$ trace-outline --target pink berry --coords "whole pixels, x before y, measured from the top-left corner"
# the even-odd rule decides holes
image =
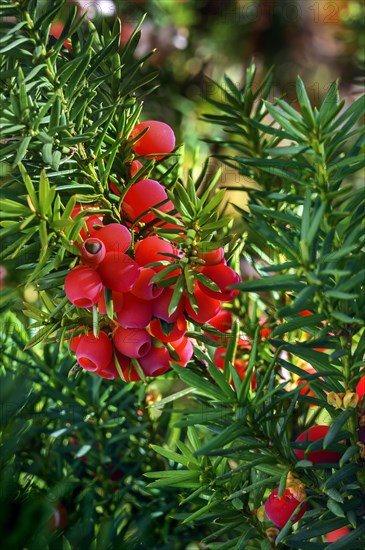
[[[143,167],[142,163],[141,162],[137,160],[133,160],[131,164],[130,171],[130,175],[132,179]]]
[[[77,348],[78,345],[82,336],[82,334],[81,334],[77,336],[71,336],[70,341],[70,350],[74,352],[76,352]],[[80,326],[78,330],[79,330],[83,328],[83,326],[81,327]],[[75,331],[71,330],[70,332],[72,333]]]
[[[143,300],[130,293],[125,293],[123,307],[117,312],[118,322],[124,328],[145,328],[150,322],[152,318],[152,301],[147,300]]]
[[[208,321],[208,324],[223,333],[227,333],[231,329],[233,321],[231,311],[224,309],[220,311],[216,315]],[[210,337],[217,341],[229,339],[229,335],[220,337],[215,336],[209,333],[207,333]]]
[[[131,136],[132,140],[146,128],[148,128],[147,132],[136,142],[133,144],[132,148],[136,154],[141,156],[148,155],[154,155],[154,158],[159,159],[164,158],[156,153],[169,153],[175,148],[175,136],[173,131],[170,126],[163,122],[152,120],[147,120],[136,125],[132,132]]]
[[[233,300],[238,293],[238,289],[233,289],[227,288],[231,285],[240,283],[240,276],[229,266],[222,264],[217,265],[204,267],[200,270],[206,277],[216,283],[220,290],[219,292],[211,290],[206,286],[199,282],[199,286],[206,295],[221,301],[226,301]]]
[[[207,295],[197,286],[194,291],[194,295],[197,303],[197,312],[194,311],[189,301],[186,299],[186,311],[191,319],[201,324],[205,323],[218,314],[221,309],[221,302]]]
[[[248,357],[246,358],[242,357],[243,354],[248,355],[252,347],[250,341],[243,338],[239,338],[237,346],[237,352],[238,357],[234,359],[233,365],[239,374],[242,379],[244,373],[247,368],[248,362]],[[224,361],[226,353],[226,347],[220,347],[216,348],[214,356],[214,362],[217,367],[222,370],[224,369]]]
[[[112,294],[113,310],[116,312],[120,311],[120,309],[122,309],[124,301],[124,294],[119,292],[113,291]],[[98,310],[100,314],[105,314],[107,313],[106,309],[105,298],[104,292],[103,292],[98,302]]]
[[[80,230],[80,236],[84,241],[89,236],[94,238],[97,229],[93,226],[103,225],[102,218],[95,214],[92,215],[86,216],[85,215],[84,219],[87,229],[87,233],[84,227]],[[79,204],[74,207],[74,208],[71,214],[71,218],[74,219],[79,213],[85,209]]]
[[[135,368],[131,362],[130,358],[125,356],[115,349],[115,355],[123,374],[124,379],[128,382],[133,382],[140,381],[140,377]]]
[[[174,289],[171,287],[167,287],[169,288],[164,289],[160,296],[156,298],[153,302],[153,316],[163,320],[168,323],[172,323],[176,322],[178,318],[182,315],[185,305],[185,298],[183,295],[175,311],[172,315],[169,315],[168,311],[173,293]]]
[[[113,334],[113,342],[118,351],[124,355],[131,358],[140,358],[146,355],[149,351],[151,347],[151,337],[145,329],[127,329],[119,326]]]
[[[156,271],[151,268],[141,268],[139,275],[132,288],[131,293],[141,299],[147,300],[151,300],[156,298],[162,293],[163,289],[162,287],[158,287],[156,283],[151,283],[151,279],[156,275]]]
[[[98,371],[102,371],[107,368],[112,359],[112,344],[105,332],[101,331],[97,339],[91,330],[85,335],[81,336],[76,352],[77,360],[81,367],[92,372]]]
[[[176,321],[176,322],[172,324],[167,323],[160,319],[154,319],[150,322],[150,326],[149,326],[151,334],[161,342],[172,342],[180,339],[185,333],[187,329],[187,323],[183,314]]]
[[[278,497],[278,488],[276,488],[270,495],[265,504],[265,512],[267,516],[278,528],[282,528],[287,522],[292,514],[299,504],[299,500],[292,493],[287,487],[284,492],[281,498]],[[306,509],[306,504],[304,503],[299,511],[293,519],[293,523],[296,523],[303,515]]]
[[[105,257],[106,253],[106,249],[104,243],[100,240],[96,238],[87,238],[82,244],[80,248],[81,250],[80,258],[83,264],[94,268],[98,266],[102,262]]]
[[[210,266],[220,264],[224,259],[224,250],[223,248],[219,248],[215,250],[214,250],[204,253],[199,253],[198,256],[199,258],[204,260],[205,261],[205,265]]]
[[[124,225],[116,223],[112,223],[103,227],[96,232],[97,238],[101,240],[104,244],[107,252],[113,251],[117,253],[122,253],[126,252],[129,248],[132,240],[130,231]]]
[[[167,198],[167,194],[163,186],[157,181],[150,179],[135,182],[126,193],[122,206],[122,210],[129,220],[133,222],[140,216],[145,213],[140,219],[139,222],[148,223],[156,219],[155,213],[149,211]],[[166,211],[170,208],[165,204],[159,207],[159,210]]]
[[[294,452],[298,460],[309,459],[313,464],[337,462],[342,457],[340,452],[328,450],[318,450],[305,453],[305,449],[295,449]],[[311,442],[324,439],[330,428],[328,425],[316,425],[301,433],[295,440],[297,442],[308,442],[306,446],[309,446]]]
[[[108,366],[102,370],[97,371],[97,374],[102,377],[109,380],[113,380],[118,378],[119,374],[117,370],[113,359],[112,359]]]
[[[163,254],[174,254],[174,247],[168,242],[164,240],[157,236],[149,236],[140,241],[138,241],[135,247],[135,260],[140,266],[144,266],[151,263],[161,261],[171,261],[171,258],[168,256],[164,256]],[[164,267],[155,267],[154,270],[158,271]]]
[[[138,360],[140,364],[142,369],[146,376],[157,376],[163,374],[169,370],[170,370],[170,356],[168,351],[166,347],[157,348],[152,346],[148,354]]]
[[[103,291],[103,284],[100,276],[95,270],[87,266],[77,266],[68,273],[65,279],[64,286],[66,295],[70,302],[78,307],[87,308],[94,306],[98,301]]]
[[[185,367],[186,365],[193,355],[193,346],[189,338],[183,336],[178,340],[171,342],[171,344],[176,352],[180,359],[179,361],[172,360],[181,366]]]
[[[100,276],[103,283],[106,287],[114,291],[121,292],[126,292],[130,290],[137,279],[140,269],[137,263],[126,254],[117,252],[108,252],[103,261],[99,266],[97,271]]]

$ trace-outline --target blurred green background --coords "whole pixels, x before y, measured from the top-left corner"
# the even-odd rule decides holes
[[[177,549],[197,550],[201,547],[198,542],[204,535],[201,528],[196,530],[180,525],[184,507],[179,508],[179,490],[163,491],[147,489],[142,472],[163,468],[165,463],[149,448],[149,443],[174,443],[180,432],[174,428],[174,409],[182,405],[181,401],[166,408],[161,416],[151,414],[147,405],[172,391],[181,389],[178,382],[159,381],[146,388],[141,386],[125,386],[120,380],[113,383],[88,376],[78,380],[68,378],[67,373],[75,361],[67,354],[60,356],[57,346],[51,345],[33,351],[21,352],[27,338],[20,320],[23,301],[35,302],[39,299],[34,289],[22,287],[22,272],[13,265],[0,266],[0,285],[3,305],[12,301],[12,312],[4,313],[0,329],[0,350],[3,358],[2,369],[9,372],[3,380],[1,395],[3,406],[1,417],[4,445],[1,452],[1,496],[3,545],[8,549],[69,548]],[[144,15],[137,54],[140,58],[153,49],[157,51],[146,63],[144,71],[159,70],[158,87],[145,101],[143,118],[164,120],[174,128],[178,142],[185,145],[187,166],[197,146],[202,156],[219,152],[203,141],[219,132],[200,119],[213,108],[206,102],[207,97],[220,100],[222,92],[207,77],[219,82],[226,72],[235,84],[242,82],[248,64],[253,57],[262,76],[273,63],[276,67],[274,82],[275,96],[284,95],[294,102],[296,76],[300,74],[314,103],[319,103],[333,80],[340,78],[341,95],[350,102],[363,90],[365,52],[364,36],[365,2],[353,0],[173,0],[96,1],[79,0],[76,4],[98,28],[106,20],[111,26],[116,16],[122,19],[121,43],[125,41]],[[239,183],[238,174],[225,169],[223,185]],[[56,34],[72,5],[70,1],[52,31]],[[45,8],[53,3],[44,1]]]

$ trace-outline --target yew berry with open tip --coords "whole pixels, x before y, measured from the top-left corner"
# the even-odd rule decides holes
[[[113,359],[112,359],[107,367],[101,370],[98,370],[97,373],[101,377],[109,380],[113,380],[119,378],[119,374],[117,370]]]
[[[78,307],[87,308],[94,306],[98,301],[103,291],[103,283],[101,277],[93,268],[86,266],[77,266],[68,273],[65,279],[64,286],[66,295],[70,302]]]
[[[144,329],[127,329],[119,326],[113,334],[113,343],[120,353],[130,358],[140,358],[146,355],[150,351],[152,339],[149,333]]]
[[[153,376],[155,377],[165,373],[171,368],[170,363],[170,356],[168,351],[166,347],[158,347],[152,346],[148,354],[138,360],[143,371],[146,376]]]
[[[291,490],[290,488],[286,488],[281,498],[279,498],[278,493],[279,489],[277,487],[270,495],[265,504],[265,512],[267,516],[278,528],[283,528],[297,507],[300,503],[300,501]],[[293,523],[297,523],[306,511],[306,504],[304,503],[299,511],[292,519]]]
[[[155,155],[152,158],[160,159],[164,157],[156,153],[165,154],[172,152],[175,146],[175,136],[173,131],[170,126],[163,122],[154,120],[147,120],[136,125],[131,134],[132,139],[138,136],[144,129],[148,128],[146,133],[132,145],[132,148],[136,154],[141,156],[150,155]]]
[[[106,254],[106,249],[104,243],[100,240],[96,238],[87,238],[82,244],[80,248],[80,258],[82,263],[90,267],[96,268],[104,259]]]
[[[94,336],[93,331],[89,331],[88,333],[81,336],[77,347],[76,354],[77,360],[80,366],[85,369],[92,372],[106,370],[111,361],[113,352],[112,344],[105,332],[101,331],[97,337]]]
[[[337,462],[341,457],[341,453],[336,451],[326,450],[318,450],[305,453],[305,449],[295,449],[294,452],[299,461],[305,459],[310,460],[314,464]],[[329,426],[323,425],[319,425],[317,426],[313,426],[299,435],[295,441],[298,442],[308,442],[307,446],[309,446],[311,442],[324,439],[330,428]]]

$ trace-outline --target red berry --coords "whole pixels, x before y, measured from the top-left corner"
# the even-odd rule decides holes
[[[300,394],[302,395],[306,395],[311,397],[315,397],[314,393],[309,386],[307,380],[300,378],[297,381],[297,385],[298,385],[302,386],[300,390]],[[304,373],[311,374],[316,374],[316,371],[313,367],[309,366],[304,369]]]
[[[176,362],[180,365],[184,367],[188,362],[191,358],[193,354],[193,346],[188,337],[182,336],[179,340],[173,341],[172,340],[171,344],[176,352],[180,359],[179,361],[172,360]]]
[[[240,338],[237,345],[237,353],[238,357],[236,357],[233,364],[238,373],[242,379],[247,368],[248,358],[244,358],[239,356],[245,354],[246,356],[252,347],[251,343],[248,339]],[[220,347],[215,350],[214,358],[214,362],[217,367],[222,370],[224,369],[224,360],[226,353],[226,347]]]
[[[326,542],[330,542],[331,543],[341,539],[345,536],[350,533],[350,529],[347,527],[341,527],[331,532],[326,534],[325,537]]]
[[[133,381],[139,381],[140,377],[133,366],[129,357],[127,357],[118,351],[118,349],[114,348],[114,363],[118,362],[120,368],[122,372],[124,378],[126,382]]]
[[[278,488],[276,488],[270,495],[265,504],[265,512],[267,516],[278,528],[282,528],[287,522],[292,514],[299,504],[299,501],[288,488],[285,490],[281,498],[278,497]],[[302,517],[306,509],[306,504],[304,503],[301,508],[292,521],[295,523]]]
[[[56,21],[51,24],[51,27],[49,32],[50,36],[52,36],[57,40],[61,35],[64,29],[64,24],[60,21]],[[70,38],[65,38],[67,39],[63,42],[63,46],[71,53],[72,53],[72,47]]]
[[[145,328],[150,322],[152,318],[152,301],[140,299],[130,293],[124,293],[124,301],[122,309],[117,312],[118,322],[124,328]]]
[[[171,287],[167,287],[169,288],[164,289],[160,296],[153,300],[152,304],[153,312],[153,316],[163,320],[168,323],[175,323],[182,313],[183,313],[185,305],[185,299],[186,298],[182,297],[175,312],[171,315],[169,315],[168,310],[170,304],[174,289]]]
[[[150,324],[150,331],[153,336],[162,342],[172,342],[180,339],[185,334],[187,327],[187,323],[183,314],[173,323],[167,323],[160,319],[153,319]]]
[[[97,237],[98,226],[102,225],[102,220],[99,216],[95,215],[92,215],[86,218],[86,224],[88,233],[90,237]],[[81,235],[84,230],[82,230],[80,234]],[[86,231],[85,234],[86,236]]]
[[[98,301],[103,291],[103,284],[101,278],[97,272],[90,267],[84,266],[77,266],[68,273],[65,279],[64,286],[66,295],[70,302],[78,307],[87,308],[94,306]]]
[[[117,253],[122,253],[126,252],[129,248],[132,240],[130,231],[124,225],[116,223],[112,223],[103,227],[96,232],[97,238],[101,240],[104,244],[107,252],[113,251]]]
[[[113,309],[115,312],[119,312],[122,309],[124,301],[124,294],[119,292],[113,291],[112,293]],[[106,309],[105,298],[104,292],[103,292],[98,302],[98,309],[100,314],[105,314],[107,313]]]
[[[72,336],[74,330],[71,330],[71,335],[69,343],[70,343],[70,350],[74,352],[76,352],[80,339],[82,335],[82,334],[77,335],[79,336]],[[85,327],[83,325],[76,330],[80,330]]]
[[[153,154],[155,159],[160,159],[164,157],[155,154],[160,153],[169,153],[175,148],[175,136],[173,131],[170,126],[162,122],[153,120],[147,120],[136,125],[131,134],[132,140],[146,128],[148,128],[147,132],[136,142],[133,144],[132,148],[136,154],[141,156]]]
[[[88,236],[92,237],[96,236],[96,226],[94,229],[94,226],[102,225],[102,219],[98,215],[94,214],[93,215],[85,216],[84,219],[87,228],[88,234],[83,226],[80,232],[80,236],[84,241]],[[83,206],[78,204],[74,208],[71,214],[71,218],[74,219],[80,212],[84,210]]]
[[[204,260],[206,266],[210,266],[219,264],[223,261],[224,257],[224,249],[222,248],[218,248],[218,249],[210,251],[206,253],[199,253],[198,256],[199,258]]]
[[[141,379],[138,373],[133,365],[129,365],[129,367],[123,370],[123,375],[127,383],[128,382],[136,382],[141,380]]]
[[[208,322],[211,318],[217,315],[221,309],[221,305],[220,301],[208,296],[197,286],[194,291],[194,295],[198,306],[196,313],[190,305],[190,303],[187,299],[186,304],[186,311],[191,319],[201,324]]]
[[[137,263],[126,254],[117,252],[108,252],[105,257],[104,261],[99,266],[97,271],[106,287],[114,291],[121,292],[126,292],[130,290],[137,279],[140,269]]]
[[[224,309],[224,310],[219,311],[217,315],[216,315],[208,321],[208,324],[223,333],[227,333],[231,329],[233,320],[232,319],[232,313],[228,310]],[[210,337],[217,341],[229,339],[229,335],[220,337],[207,333]]]
[[[336,451],[324,450],[312,451],[305,454],[305,449],[295,449],[294,451],[296,456],[299,460],[308,459],[314,464],[324,463],[331,462],[336,462],[341,458],[341,453]],[[304,441],[308,441],[307,448],[310,444],[309,442],[325,439],[324,438],[329,430],[329,426],[321,425],[313,426],[299,435],[295,441],[298,442]]]
[[[97,339],[94,335],[92,330],[86,334],[81,336],[76,352],[77,360],[81,367],[92,372],[105,370],[108,366],[112,359],[112,344],[105,332],[101,331]]]
[[[141,162],[137,160],[133,160],[131,164],[130,171],[130,175],[132,179],[143,167],[142,163]]]
[[[68,523],[68,515],[67,511],[65,507],[61,502],[57,502],[54,506],[53,510],[53,514],[49,521],[49,526],[52,531],[58,529],[63,530],[67,527]]]
[[[207,295],[218,300],[226,301],[233,300],[238,293],[238,289],[233,289],[227,288],[231,285],[239,283],[240,279],[239,275],[233,269],[228,266],[220,263],[219,265],[203,267],[201,271],[204,275],[217,284],[220,289],[219,292],[213,291],[201,283],[198,283],[202,291]]]
[[[115,351],[115,355],[123,374],[125,381],[129,382],[133,382],[140,381],[141,379],[135,368],[132,364],[129,358],[120,353],[116,348]]]
[[[151,283],[151,279],[156,275],[156,271],[151,268],[141,268],[139,275],[132,288],[131,293],[141,299],[147,300],[151,300],[156,298],[162,293],[163,289],[162,287],[158,287],[156,283]]]
[[[81,244],[81,251],[80,258],[83,264],[95,268],[102,262],[105,257],[106,253],[106,249],[104,243],[100,240],[96,238],[88,238]]]
[[[359,398],[359,400],[361,400],[365,393],[365,376],[363,376],[359,381],[356,387],[356,390],[355,390]]]
[[[170,356],[168,351],[166,347],[157,348],[152,346],[148,354],[138,360],[142,369],[146,376],[152,376],[156,377],[170,370]]]
[[[109,183],[109,187],[112,192],[113,193],[118,196],[121,196],[121,193],[115,185],[114,183],[110,182]]]
[[[170,257],[162,255],[165,253],[170,254],[174,254],[174,248],[169,242],[165,241],[157,236],[149,236],[140,241],[138,241],[135,247],[135,259],[137,263],[141,266],[145,266],[151,263],[161,261],[171,261]],[[155,267],[154,270],[158,271],[164,267]]]
[[[97,371],[97,374],[102,377],[109,380],[113,380],[118,378],[119,374],[117,370],[113,359],[112,359],[108,366],[102,370]]]
[[[118,351],[124,355],[131,358],[140,358],[146,355],[150,351],[151,345],[151,337],[145,329],[127,329],[119,326],[113,334],[113,342]]]
[[[273,330],[266,325],[267,321],[267,318],[265,317],[264,317],[260,319],[259,323],[260,327],[262,327],[260,331],[260,337],[263,339],[268,339],[270,336],[272,331]]]
[[[151,212],[151,208],[155,208],[160,202],[167,200],[167,195],[163,186],[157,181],[150,179],[146,179],[133,184],[127,192],[122,205],[122,210],[129,220],[133,222],[140,216],[145,213],[139,220],[141,222],[148,223],[156,219],[155,213]],[[166,211],[170,209],[169,205],[165,204],[158,207],[159,210]]]

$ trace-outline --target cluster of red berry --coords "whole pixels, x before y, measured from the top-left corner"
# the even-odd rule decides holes
[[[111,380],[120,376],[129,381],[139,380],[142,374],[149,376],[158,376],[170,369],[171,359],[184,367],[193,355],[193,345],[185,335],[188,321],[198,324],[206,323],[222,311],[222,302],[232,300],[237,294],[238,290],[230,290],[230,285],[239,283],[239,275],[225,263],[223,247],[195,255],[199,260],[195,267],[197,275],[192,294],[192,304],[186,291],[182,290],[173,312],[170,306],[175,288],[176,277],[182,273],[184,265],[181,260],[194,262],[194,258],[186,257],[186,249],[177,243],[165,240],[153,232],[153,227],[172,226],[158,219],[152,209],[170,213],[174,207],[161,183],[151,179],[142,179],[132,184],[126,192],[120,210],[125,223],[105,223],[96,213],[85,218],[86,228],[81,229],[80,263],[67,274],[64,285],[66,295],[72,304],[81,308],[91,308],[97,306],[99,314],[106,315],[108,307],[105,298],[105,288],[109,293],[117,319],[103,318],[98,336],[92,330],[72,337],[71,346],[81,367]],[[137,155],[153,155],[156,159],[172,151],[175,144],[174,134],[167,124],[156,121],[147,121],[136,126],[132,133],[132,138],[147,130],[132,146]],[[168,279],[157,275],[171,265],[168,271]],[[140,229],[149,224],[149,233],[145,237]],[[71,216],[76,217],[82,208],[78,204]],[[212,280],[214,290],[204,284]],[[184,226],[176,225],[180,232]],[[176,220],[180,214],[174,214]]]

